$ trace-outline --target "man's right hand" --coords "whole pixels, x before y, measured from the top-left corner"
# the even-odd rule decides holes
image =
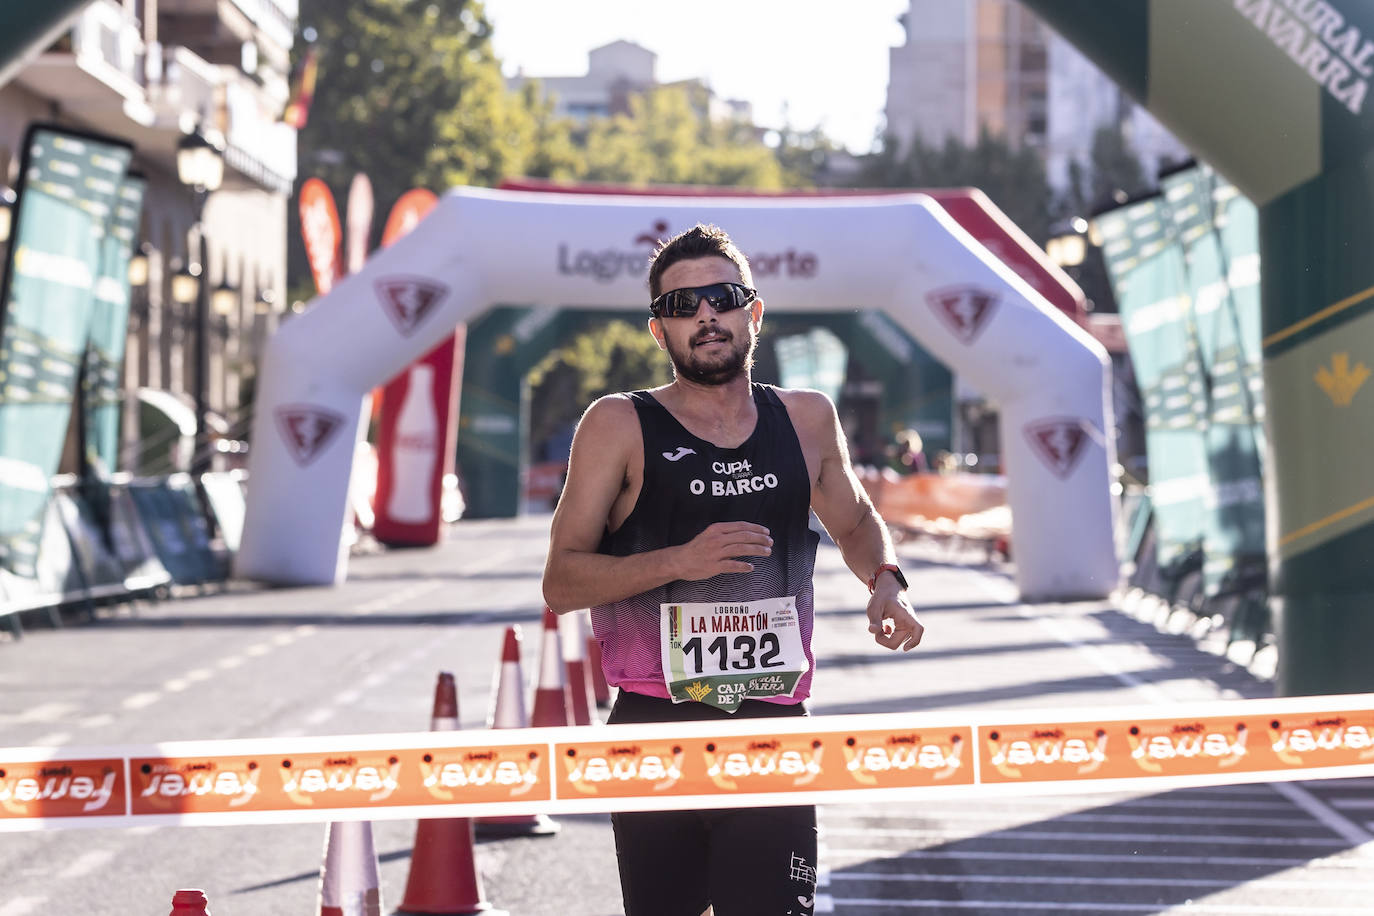
[[[702,580],[726,573],[747,573],[753,570],[753,564],[734,558],[741,557],[770,555],[773,542],[768,528],[756,524],[742,521],[714,522],[689,542],[677,548],[676,564],[680,580]]]

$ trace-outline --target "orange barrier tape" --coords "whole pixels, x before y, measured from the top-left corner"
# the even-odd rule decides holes
[[[1192,786],[1374,775],[1374,694],[1180,704],[1162,712],[1159,706],[1102,708],[1085,720],[1080,709],[963,715],[902,714],[357,736],[180,742],[138,748],[0,748],[0,831],[148,824],[227,824],[757,806],[1009,794],[1156,790]]]

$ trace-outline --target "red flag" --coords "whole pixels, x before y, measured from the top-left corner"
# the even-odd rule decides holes
[[[318,72],[318,57],[314,47],[309,47],[299,60],[289,79],[290,91],[289,97],[282,114],[282,121],[299,131],[307,125],[310,106],[313,100]]]
[[[381,242],[382,247],[386,247],[409,232],[437,203],[437,197],[433,192],[423,188],[406,191],[395,203],[388,217]]]
[[[323,295],[330,291],[334,282],[342,275],[339,253],[341,238],[340,221],[333,197],[328,187],[321,179],[311,177],[302,185],[299,200],[301,228],[309,262],[318,292]]]

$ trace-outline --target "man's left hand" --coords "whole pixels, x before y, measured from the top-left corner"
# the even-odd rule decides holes
[[[924,628],[915,617],[914,611],[904,591],[894,582],[881,582],[869,600],[866,611],[869,622],[869,631],[874,634],[875,643],[888,649],[909,651],[917,646],[922,639]]]

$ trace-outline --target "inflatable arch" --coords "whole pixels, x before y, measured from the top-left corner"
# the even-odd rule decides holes
[[[999,401],[1019,588],[1027,600],[1102,597],[1118,584],[1109,470],[1114,460],[1108,358],[1097,343],[962,230],[939,206],[923,195],[833,199],[612,198],[464,189],[451,191],[419,226],[278,331],[264,355],[253,435],[248,513],[235,573],[242,577],[284,584],[329,584],[344,580],[347,556],[341,533],[347,516],[347,487],[365,392],[402,369],[463,321],[497,303],[624,308],[646,313],[644,242],[707,221],[726,228],[749,256],[762,297],[775,310],[816,310],[879,305],[927,349]]]

